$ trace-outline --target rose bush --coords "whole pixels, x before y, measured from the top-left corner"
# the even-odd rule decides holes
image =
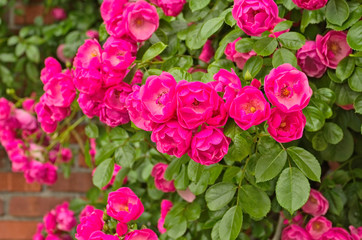
[[[70,167],[72,155],[67,148],[69,136],[80,123],[85,125],[86,138],[77,137],[87,164],[93,171],[93,188],[87,193],[88,199],[73,200],[72,209],[78,213],[85,207],[76,227],[67,210],[51,212],[44,218],[45,230],[39,227],[35,238],[68,238],[63,232],[76,228],[75,239],[306,239],[361,239],[362,212],[361,199],[362,140],[361,131],[362,115],[361,58],[362,8],[357,0],[301,1],[245,0],[225,1],[191,0],[153,1],[104,0],[100,5],[94,4],[97,13],[94,22],[83,29],[84,35],[73,43],[67,35],[64,49],[72,53],[64,65],[51,56],[43,56],[44,64],[36,81],[44,89],[30,98],[22,98],[22,92],[8,88],[6,98],[0,98],[0,139],[8,154],[14,171],[23,171],[28,182],[55,183],[58,165]],[[55,8],[57,27],[73,15]],[[24,34],[20,34],[7,42],[20,44]],[[93,23],[100,26],[98,35],[92,32]]]

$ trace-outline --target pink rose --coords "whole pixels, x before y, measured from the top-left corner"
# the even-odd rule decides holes
[[[152,131],[151,140],[156,143],[158,151],[169,154],[169,155],[173,155],[179,158],[187,152],[190,146],[191,142],[192,135],[192,131],[191,131],[180,126],[176,120],[172,120],[158,126]]]
[[[264,32],[273,29],[276,24],[278,17],[278,8],[276,3],[272,0],[234,0],[234,5],[232,10],[232,14],[238,25],[245,33],[251,36],[260,36]]]
[[[33,236],[33,240],[44,240],[44,238],[42,234],[43,230],[45,230],[44,225],[43,223],[38,223],[37,226],[37,230],[35,234]]]
[[[77,222],[73,211],[69,210],[69,203],[67,202],[62,203],[64,204],[58,205],[55,209],[56,215],[57,229],[61,230],[62,231],[71,231],[73,227],[77,226]]]
[[[258,89],[260,89],[261,85],[261,82],[257,79],[253,79],[250,84],[250,86],[252,86]]]
[[[103,211],[101,210],[95,209],[92,213],[88,215],[81,218],[80,219],[80,224],[77,226],[76,231],[75,238],[78,240],[88,240],[91,234],[96,231],[102,230],[103,228],[104,223],[103,218]]]
[[[67,15],[64,9],[60,7],[56,7],[52,9],[52,14],[55,19],[60,21],[61,20],[65,19],[66,17],[67,19]]]
[[[307,76],[302,72],[298,70],[291,65],[287,63],[285,63],[276,68],[272,69],[269,74],[265,76],[264,86],[265,92],[270,102],[284,112],[292,112],[301,110],[307,106],[311,97],[313,92],[309,85]]]
[[[11,113],[12,105],[8,100],[2,97],[1,99],[0,97],[0,120],[5,120],[9,118]]]
[[[214,164],[222,160],[223,157],[227,154],[230,141],[223,133],[219,128],[214,127],[210,126],[206,126],[204,129],[197,133],[195,135],[192,140],[191,145],[191,149],[188,153],[191,159],[201,164],[205,165],[209,165]]]
[[[118,236],[122,236],[127,233],[128,229],[128,225],[125,223],[119,222],[116,227],[116,232]]]
[[[59,62],[55,59],[51,57],[49,57],[45,59],[44,64],[45,62],[45,67],[41,70],[41,74],[40,78],[43,83],[44,84],[45,84],[54,76],[62,71],[62,68]]]
[[[325,215],[327,212],[329,207],[329,203],[327,199],[318,191],[313,189],[311,189],[308,201],[305,204],[302,208],[302,210],[306,213],[310,214],[314,216],[318,216]]]
[[[194,201],[196,197],[190,190],[188,187],[186,190],[177,190],[177,192],[179,195],[181,197],[186,201],[190,203]]]
[[[362,239],[362,227],[358,227],[357,229],[353,226],[352,225],[350,226],[349,227],[351,234],[351,236],[353,240],[358,240]]]
[[[236,74],[232,68],[230,72],[224,69],[220,69],[219,72],[214,75],[214,80],[217,82],[214,87],[217,92],[222,92],[224,93],[223,98],[226,102],[226,106],[228,109],[230,105],[238,93],[242,88],[240,79],[239,78]]]
[[[112,217],[121,222],[127,223],[129,221],[138,219],[143,212],[144,208],[140,200],[131,189],[126,187],[122,187],[115,191],[109,193],[107,203],[106,210],[107,208],[107,214]]]
[[[159,25],[159,17],[156,8],[143,0],[138,1],[129,3],[126,7],[123,13],[124,28],[124,32],[130,37],[134,40],[138,42],[142,42],[148,40],[157,29]]]
[[[79,93],[78,101],[79,105],[83,112],[88,118],[92,118],[95,116],[99,116],[101,108],[105,94],[105,89],[98,89],[98,90],[95,94],[91,94]]]
[[[93,39],[89,39],[85,40],[84,44],[79,47],[75,58],[73,63],[74,67],[79,68],[87,68],[85,69],[92,68],[99,68],[101,64],[102,52],[101,46],[100,45],[97,40]]]
[[[62,148],[61,151],[61,161],[65,163],[67,163],[71,161],[73,157],[73,155],[71,149],[67,148]]]
[[[163,199],[161,203],[161,215],[158,221],[158,229],[161,234],[164,234],[166,231],[165,227],[164,229],[164,224],[167,213],[170,211],[173,205],[173,203],[171,201]]]
[[[97,94],[97,90],[98,91],[102,88],[103,78],[102,80],[102,75],[100,71],[101,70],[94,67],[93,69],[92,67],[88,69],[82,68],[76,68],[74,72],[74,77],[73,81],[75,86],[81,93],[92,94]]]
[[[104,100],[105,105],[109,107],[110,108],[115,109],[120,111],[124,111],[127,110],[126,107],[125,103],[126,99],[128,96],[132,91],[132,89],[130,85],[126,83],[122,82],[117,85],[109,88],[106,90]]]
[[[118,240],[120,239],[116,236],[107,234],[101,231],[97,231],[95,232],[94,232],[90,235],[89,240]]]
[[[294,224],[302,227],[303,226],[304,218],[302,214],[298,211],[297,211],[295,215],[291,220],[287,219],[286,218],[283,222],[283,224],[287,225],[292,224]],[[283,218],[285,218],[285,217],[282,211],[280,213]]]
[[[322,77],[325,72],[327,68],[327,66],[322,63],[318,55],[317,54],[315,41],[307,41],[303,47],[299,49],[296,55],[298,61],[298,65],[301,67],[302,71],[306,73],[309,77],[314,77],[318,78]]]
[[[164,178],[164,175],[168,165],[163,163],[157,163],[153,168],[151,174],[154,178],[154,182],[157,189],[164,192],[172,192],[176,191],[176,189],[174,185],[174,180],[169,181]]]
[[[93,213],[96,209],[95,210],[94,206],[90,205],[86,205],[81,212],[79,216],[79,220],[80,219],[84,217],[88,216]]]
[[[336,69],[340,61],[349,55],[352,51],[348,44],[346,39],[347,37],[347,33],[341,31],[337,31],[331,30],[325,36],[317,35],[316,40],[316,49],[317,53],[320,58],[321,62],[331,69]]]
[[[298,7],[309,10],[314,10],[319,9],[323,7],[327,4],[328,0],[292,0]]]
[[[247,61],[250,57],[258,55],[253,51],[253,50],[249,52],[243,53],[237,51],[235,47],[236,43],[243,38],[240,37],[238,38],[232,42],[228,43],[225,49],[225,52],[226,58],[236,63],[236,64],[239,69],[243,69],[244,66]]]
[[[45,104],[49,106],[64,107],[69,107],[73,101],[76,95],[76,91],[73,83],[72,78],[64,74],[57,74],[52,78],[44,85],[44,89],[45,93],[44,96],[44,100]]]
[[[60,44],[57,48],[56,52],[57,58],[61,61],[66,64],[72,62],[73,58],[69,58],[64,55],[64,50],[65,44]]]
[[[284,228],[282,233],[281,240],[312,240],[312,239],[306,231],[301,227],[297,225],[291,225],[285,228]]]
[[[188,82],[183,80],[178,83],[176,88],[177,108],[177,114],[178,120],[181,126],[188,129],[194,129],[196,128],[210,119],[218,116],[213,115],[216,111],[221,113],[219,107],[223,105],[221,103],[222,99],[212,87],[207,84],[200,82]]]
[[[37,125],[37,121],[35,117],[29,113],[21,109],[15,109],[14,116],[16,118],[20,125],[20,128],[23,130],[27,130],[31,131],[36,129],[38,127]]]
[[[124,35],[124,25],[122,22],[123,18],[122,14],[125,10],[125,6],[128,2],[128,0],[104,0],[100,8],[101,15],[105,23],[106,29],[108,33],[112,36],[115,36],[120,37],[123,33]]]
[[[137,127],[142,129],[146,131],[150,131],[155,127],[155,123],[154,122],[150,120],[148,111],[146,110],[141,101],[140,88],[138,85],[133,85],[132,89],[133,91],[126,99],[126,106],[128,110],[130,119]],[[144,88],[144,85],[141,87]]]
[[[267,121],[268,125],[268,131],[271,136],[277,141],[281,143],[289,142],[295,140],[302,138],[304,128],[306,123],[306,119],[302,111],[293,112],[289,113],[282,112],[279,108],[272,108],[270,116]]]
[[[103,104],[100,107],[100,115],[99,117],[100,121],[106,124],[111,127],[115,127],[120,125],[128,123],[130,120],[129,115],[127,109],[119,110],[117,110],[113,108],[109,108],[107,105]]]
[[[311,218],[305,228],[308,233],[309,233],[313,240],[317,240],[320,239],[321,236],[330,229],[332,228],[332,222],[330,221],[326,218],[322,216]]]
[[[142,80],[144,75],[142,71],[138,69],[135,74],[131,82],[131,85],[140,84],[142,84]]]
[[[152,230],[148,229],[143,229],[141,230],[135,230],[131,232],[126,235],[124,240],[140,240],[138,239],[147,240],[158,240],[158,238],[157,236]]]
[[[186,0],[151,0],[151,2],[161,8],[166,16],[173,16],[175,17],[179,15],[182,11],[184,4],[186,4]]]
[[[89,29],[91,30],[86,31],[86,36],[91,39],[94,39],[99,40],[99,34],[97,30]]]
[[[263,93],[255,87],[249,86],[245,86],[247,87],[242,88],[232,103],[231,103],[229,111],[230,117],[234,119],[238,126],[244,130],[246,130],[253,126],[257,125],[265,121],[269,118],[270,112],[270,106],[264,97]]]
[[[335,227],[328,230],[328,231],[324,233],[320,239],[321,240],[352,240],[352,238],[346,230],[342,228],[338,227]]]
[[[204,46],[203,45],[202,51],[199,57],[200,60],[206,63],[209,63],[212,57],[214,56],[215,52],[215,51],[212,45],[212,41],[211,40],[207,40]]]
[[[47,233],[51,233],[55,231],[57,226],[56,227],[57,222],[56,224],[56,218],[55,214],[51,211],[47,213],[43,218],[44,226]]]
[[[176,102],[175,93],[176,81],[172,75],[164,71],[160,76],[152,76],[148,77],[144,86],[145,87],[141,87],[140,92],[141,99],[143,106],[149,113],[149,119],[155,122],[160,123],[166,122],[176,116]]]
[[[28,183],[31,183],[35,181],[41,184],[44,184],[51,185],[55,183],[57,179],[57,167],[49,163],[44,164],[40,162],[36,161],[31,161],[29,165],[29,168],[25,170],[24,175]]]
[[[22,104],[22,108],[26,111],[31,112],[29,113],[34,113],[35,105],[35,100],[30,98],[26,98],[23,102]],[[0,111],[1,113],[1,109]]]

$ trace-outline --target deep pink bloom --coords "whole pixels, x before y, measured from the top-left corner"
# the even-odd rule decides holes
[[[154,181],[156,188],[164,192],[172,192],[176,191],[176,189],[174,185],[174,180],[169,181],[164,178],[164,175],[168,165],[163,163],[157,163],[153,168],[151,174],[154,178]]]
[[[56,224],[56,216],[53,211],[49,211],[43,218],[44,226],[47,233],[51,233],[55,231],[57,227]]]
[[[70,162],[72,160],[73,156],[71,149],[67,148],[62,148],[61,151],[61,161],[65,163]]]
[[[328,0],[292,0],[298,7],[309,10],[314,10],[319,9],[323,7],[327,4]]]
[[[29,165],[28,169],[25,170],[24,174],[25,178],[28,183],[31,183],[35,181],[41,184],[44,184],[51,185],[55,183],[57,179],[57,167],[49,163],[44,164],[37,161],[31,161]]]
[[[107,105],[103,104],[100,107],[100,115],[99,117],[100,121],[106,124],[111,127],[115,127],[120,125],[128,123],[130,120],[129,115],[127,109],[119,110],[113,108],[109,108]]]
[[[242,88],[232,103],[231,103],[229,111],[230,117],[234,119],[238,126],[244,130],[246,130],[253,126],[257,125],[265,121],[269,118],[270,112],[270,104],[266,100],[262,92],[258,89],[254,87],[250,86],[245,86],[247,87]]]
[[[362,239],[362,227],[355,228],[355,227],[351,225],[350,227],[349,225],[350,233],[351,231],[351,236],[353,240],[358,240]]]
[[[31,131],[36,129],[37,127],[37,121],[35,117],[29,113],[21,109],[15,109],[14,114],[14,116],[19,123],[22,130],[27,130]]]
[[[107,214],[112,217],[121,222],[127,223],[129,221],[138,219],[143,212],[144,208],[140,200],[131,189],[126,187],[122,187],[115,191],[109,193],[107,203],[106,210],[107,208]]]
[[[282,233],[281,240],[312,240],[312,239],[309,235],[305,230],[305,229],[297,225],[291,225],[285,228],[284,228]]]
[[[52,13],[53,17],[57,20],[62,20],[68,17],[67,16],[67,15],[64,9],[60,7],[56,7],[52,9]]]
[[[174,16],[174,17],[178,16],[181,12],[183,8],[184,4],[186,4],[186,0],[151,0],[151,2],[161,8],[166,16]]]
[[[202,49],[202,51],[199,57],[200,60],[204,62],[209,63],[212,57],[214,56],[215,52],[215,51],[212,45],[212,41],[211,40],[207,40],[205,44]]]
[[[260,89],[261,85],[261,82],[257,79],[253,79],[250,84],[252,86],[258,89]]]
[[[219,72],[214,75],[214,80],[217,82],[214,87],[217,92],[224,92],[223,98],[226,102],[226,106],[228,109],[230,105],[235,98],[238,93],[242,89],[241,82],[239,78],[236,74],[232,68],[230,72],[224,69],[220,69]]]
[[[86,36],[91,39],[94,39],[99,40],[99,34],[97,30],[90,29],[90,31],[89,29],[86,33]]]
[[[119,222],[116,227],[116,232],[118,236],[122,236],[127,233],[128,229],[128,225],[126,223],[120,222]]]
[[[132,91],[132,89],[130,85],[126,83],[122,82],[117,85],[109,88],[108,88],[105,94],[104,100],[105,104],[106,105],[110,108],[121,111],[125,111],[126,109],[125,101],[128,96]]]
[[[336,69],[340,61],[349,55],[352,51],[348,44],[346,39],[348,34],[342,31],[338,31],[330,30],[325,36],[317,35],[316,40],[316,49],[317,53],[320,58],[321,62],[330,68]]]
[[[76,68],[87,68],[85,69],[92,68],[99,68],[101,64],[102,52],[101,46],[100,45],[97,40],[93,39],[88,39],[86,40],[85,40],[84,44],[79,47],[75,58],[73,64]]]
[[[230,141],[219,128],[214,127],[210,126],[207,126],[199,132],[193,137],[191,144],[191,149],[188,153],[191,159],[203,165],[209,165],[214,164],[222,160],[223,157],[227,154]]]
[[[265,92],[270,102],[284,112],[292,112],[301,110],[307,106],[311,97],[313,92],[309,85],[307,76],[302,72],[298,70],[291,65],[287,63],[285,63],[276,68],[272,69],[269,74],[265,76],[264,86]]]
[[[224,52],[226,56],[226,58],[236,63],[236,64],[239,69],[243,69],[244,66],[247,61],[250,57],[258,55],[253,51],[253,50],[249,52],[243,53],[237,51],[235,47],[236,43],[243,38],[240,37],[238,38],[232,42],[228,43],[226,47]]]
[[[140,230],[135,230],[131,232],[126,235],[124,240],[158,240],[158,239],[157,235],[151,230],[149,229],[144,229]]]
[[[97,231],[95,232],[94,232],[90,235],[89,240],[118,240],[120,239],[116,236],[107,234],[101,231]]]
[[[76,226],[77,222],[73,211],[69,210],[69,203],[67,202],[62,203],[64,204],[59,205],[55,208],[55,212],[57,225],[57,229],[61,230],[62,231],[66,231],[68,232],[72,230],[72,228]]]
[[[306,123],[306,119],[302,111],[293,112],[289,113],[282,112],[279,108],[272,108],[270,116],[267,121],[268,125],[268,131],[271,136],[277,141],[283,143],[288,142],[302,138],[304,128]]]
[[[161,201],[161,215],[158,221],[158,229],[161,234],[164,234],[166,231],[165,227],[164,229],[164,224],[167,213],[170,211],[173,205],[174,204],[170,201],[165,199]]]
[[[60,64],[57,60],[52,57],[49,57],[45,59],[44,64],[45,62],[45,67],[41,70],[41,74],[40,78],[43,83],[44,84],[45,84],[54,76],[62,71],[62,68]]]
[[[54,76],[44,85],[44,89],[45,93],[44,96],[44,100],[45,104],[49,106],[64,107],[69,107],[73,101],[76,95],[76,91],[73,83],[72,78],[71,78],[65,74],[61,74],[61,73]]]
[[[328,230],[328,231],[324,233],[320,239],[321,240],[352,240],[352,238],[350,234],[344,229],[339,227],[335,227]]]
[[[232,14],[238,25],[245,33],[251,36],[260,36],[264,32],[273,29],[278,19],[278,8],[276,3],[272,0],[234,0],[234,5],[232,10]]]
[[[84,217],[88,216],[93,213],[96,209],[95,210],[94,206],[90,205],[86,205],[83,209],[79,215],[79,219],[83,218]]]
[[[151,140],[156,143],[158,151],[169,154],[169,155],[173,155],[179,158],[186,153],[189,149],[191,142],[192,135],[192,131],[191,131],[180,126],[176,120],[172,120],[158,126],[152,130]]]
[[[102,75],[100,71],[100,69],[94,67],[93,69],[92,67],[88,69],[84,68],[76,68],[74,72],[74,77],[73,81],[75,86],[81,93],[92,94],[97,94],[97,92],[101,89],[103,81]]]
[[[106,29],[108,33],[112,36],[116,36],[118,37],[123,35],[124,33],[124,25],[122,21],[123,20],[123,16],[122,14],[124,11],[126,3],[128,3],[128,0],[103,0],[102,4],[100,9],[101,15],[105,23]]]
[[[137,84],[141,84],[142,82],[143,77],[144,75],[142,71],[138,69],[135,74],[131,82],[131,85]]]
[[[98,89],[98,91],[94,94],[79,93],[78,101],[79,105],[83,112],[87,117],[92,118],[95,116],[99,116],[100,115],[101,105],[103,104],[103,100],[105,95],[105,89]]]
[[[297,211],[294,217],[290,220],[289,219],[285,219],[283,222],[283,224],[287,225],[292,224],[294,224],[302,227],[303,225],[304,220],[304,216],[298,211]],[[285,218],[284,213],[283,215],[283,211],[280,212],[280,213],[283,218]]]
[[[217,118],[216,113],[221,113],[220,109],[219,109],[222,105],[220,101],[222,101],[221,97],[217,93],[210,85],[200,82],[188,82],[183,80],[178,83],[176,88],[177,106],[177,114],[178,120],[181,126],[188,129],[194,129],[202,124],[212,118]]]
[[[149,119],[155,122],[160,123],[166,122],[176,116],[176,100],[175,93],[176,81],[172,75],[164,71],[160,76],[152,76],[148,77],[144,86],[140,89],[140,93],[141,99],[143,106],[149,113],[148,115]]]
[[[23,109],[26,111],[31,112],[29,113],[34,113],[35,105],[35,100],[31,98],[25,98],[25,99],[22,104]]]
[[[11,113],[12,105],[8,100],[2,97],[1,99],[0,97],[0,120],[5,120],[9,118]]]
[[[38,223],[37,226],[37,230],[35,234],[33,236],[33,240],[44,240],[44,236],[42,234],[43,230],[45,230],[44,224],[42,223]]]
[[[319,240],[322,235],[330,229],[332,228],[332,222],[330,221],[326,218],[322,216],[318,216],[309,220],[308,224],[307,224],[305,230],[309,233],[313,240]]]
[[[129,116],[131,120],[137,127],[142,129],[146,131],[150,131],[155,127],[155,123],[149,119],[149,113],[142,104],[140,92],[140,87],[137,85],[133,85],[132,90],[133,88],[133,92],[126,98],[126,104],[129,114]],[[141,87],[144,88],[144,85]]]
[[[76,239],[81,240],[88,240],[91,234],[96,231],[102,230],[103,228],[104,223],[103,218],[103,211],[101,210],[96,209],[91,213],[84,217],[80,218],[80,224],[78,225],[76,230],[77,232],[75,235]]]
[[[143,0],[138,0],[140,1],[128,3],[123,13],[123,17],[124,25],[123,24],[125,34],[132,38],[134,41],[141,42],[148,40],[157,29],[159,25],[159,17],[156,8]],[[116,36],[120,33],[116,32]]]
[[[318,78],[322,77],[325,72],[327,68],[327,66],[321,62],[316,50],[316,42],[314,41],[307,41],[303,47],[299,49],[296,56],[298,61],[298,65],[301,67],[302,71],[306,73],[309,77],[314,77]]]
[[[327,212],[329,207],[329,203],[327,199],[318,191],[313,189],[311,189],[308,201],[305,204],[302,208],[302,210],[306,213],[310,214],[314,216],[318,216],[325,215]]]

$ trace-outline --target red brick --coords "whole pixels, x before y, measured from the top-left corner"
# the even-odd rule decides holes
[[[47,188],[53,191],[74,192],[86,192],[93,186],[91,173],[88,173],[72,172],[69,178],[67,179],[66,180],[62,174],[59,175],[57,182],[53,185],[52,185]]]
[[[43,216],[57,205],[62,203],[65,201],[69,201],[69,198],[44,197],[28,196],[18,196],[10,198],[9,213],[10,215],[18,217],[41,217]]]
[[[53,22],[54,20],[51,11],[46,11],[45,7],[41,4],[20,4],[15,7],[17,11],[19,11],[23,13],[22,15],[15,15],[15,21],[14,21],[16,25],[27,25],[32,24],[34,23],[34,19],[39,16],[42,16],[45,24],[48,24]]]
[[[26,183],[23,173],[2,172],[0,174],[0,180],[1,178],[0,185],[0,192],[2,191],[17,192],[39,192],[41,191],[41,187],[38,183],[34,183],[30,184]]]
[[[0,221],[0,240],[27,240],[32,239],[32,237],[35,233],[38,222],[34,221]]]
[[[4,201],[0,199],[0,216],[4,215]]]

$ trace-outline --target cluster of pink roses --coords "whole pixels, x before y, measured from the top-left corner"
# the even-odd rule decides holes
[[[151,229],[145,229],[129,231],[127,223],[133,220],[137,220],[143,212],[144,208],[140,200],[130,188],[123,187],[115,191],[109,193],[106,208],[106,215],[100,210],[88,207],[81,216],[80,223],[77,227],[76,239],[81,240],[94,240],[98,239],[111,240],[119,240],[119,237],[123,237],[124,240],[134,240],[138,239],[149,240],[158,240],[157,236]],[[107,234],[102,231],[108,217],[108,216],[118,221],[116,229],[107,230],[108,232],[113,231],[113,234]]]
[[[36,182],[49,185],[54,184],[57,179],[57,167],[53,165],[59,158],[62,162],[69,162],[72,158],[72,153],[70,149],[66,148],[62,148],[58,145],[48,152],[49,163],[43,155],[47,153],[45,148],[49,143],[49,139],[46,135],[39,144],[34,140],[41,139],[43,133],[38,126],[36,119],[33,115],[35,101],[32,99],[26,99],[23,103],[23,109],[18,109],[9,101],[4,98],[0,98],[0,141],[6,150],[10,160],[12,163],[12,170],[15,172],[23,172],[27,182],[29,183]]]
[[[150,0],[150,2],[156,5],[161,8],[166,16],[173,16],[175,17],[180,14],[183,8],[184,4],[186,4],[186,0]]]
[[[293,218],[293,223],[285,228],[282,233],[282,240],[360,240],[362,237],[362,226],[357,229],[353,226],[349,226],[351,234],[348,233],[345,229],[338,227],[332,227],[332,222],[325,217],[324,216],[328,210],[329,204],[326,198],[319,192],[313,189],[311,189],[310,195],[308,200],[302,208],[304,212],[313,216],[308,222],[304,228],[303,225],[303,218],[300,214]]]
[[[36,233],[33,237],[33,240],[69,240],[73,239],[70,233],[77,223],[76,219],[74,215],[74,212],[69,209],[69,202],[65,202],[57,206],[45,215],[43,219],[43,223],[39,223],[37,229]]]

